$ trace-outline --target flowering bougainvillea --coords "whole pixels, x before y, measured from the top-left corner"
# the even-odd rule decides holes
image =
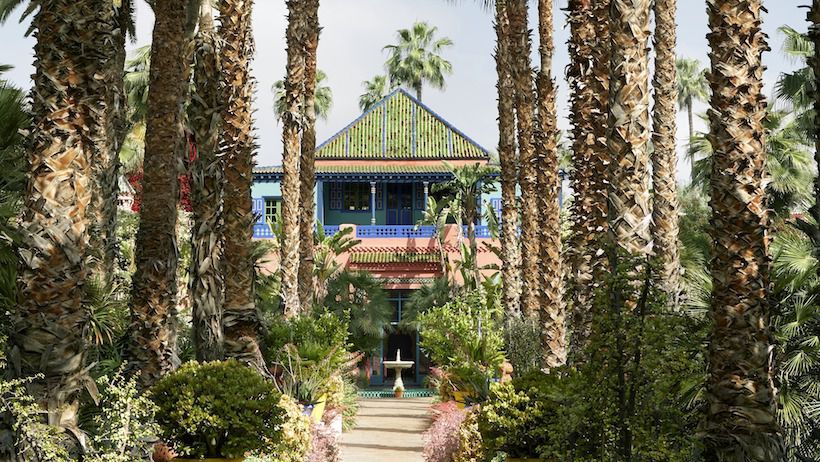
[[[451,462],[459,449],[459,431],[467,413],[458,407],[454,401],[432,405],[431,414],[433,422],[429,429],[424,434],[424,448],[423,453],[426,462]]]

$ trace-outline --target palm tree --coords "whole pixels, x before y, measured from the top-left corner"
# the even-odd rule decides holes
[[[97,124],[104,124],[107,102],[104,75],[107,63],[101,58],[112,52],[115,29],[114,11],[110,3],[102,0],[83,2],[39,1],[32,25],[36,37],[34,86],[31,95],[32,132],[26,145],[27,177],[21,221],[17,282],[18,294],[10,336],[13,357],[17,362],[16,373],[32,379],[30,392],[48,413],[49,422],[76,430],[80,394],[88,378],[85,362],[86,347],[83,329],[88,315],[82,304],[85,282],[90,274],[86,260],[91,220],[88,210],[92,200],[92,162],[98,144],[88,142],[88,136]],[[2,117],[13,119],[13,105]]]
[[[125,73],[124,80],[126,99],[129,111],[129,123],[133,126],[144,122],[146,118],[148,97],[151,49],[151,45],[145,45],[135,50],[125,64]]]
[[[301,182],[300,167],[301,142],[300,138],[302,114],[301,109],[304,98],[306,61],[304,55],[304,45],[308,30],[308,17],[304,2],[297,0],[287,0],[288,24],[286,33],[287,47],[287,74],[284,85],[287,110],[282,113],[283,131],[283,179],[281,185],[283,199],[282,204],[282,236],[280,244],[281,292],[286,316],[293,316],[301,312],[298,284],[298,274],[300,262],[300,195],[300,186]]]
[[[365,81],[362,83],[365,91],[359,98],[359,107],[362,112],[367,112],[390,93],[395,88],[390,82],[387,76],[381,75],[376,75],[369,81]]]
[[[814,54],[814,45],[807,33],[801,33],[788,26],[784,26],[778,29],[784,36],[783,51],[786,57],[792,60],[802,60],[806,65],[792,72],[781,73],[775,86],[775,94],[778,99],[788,104],[796,112],[794,116],[800,128],[806,132],[806,136],[811,139],[814,135],[814,94],[815,90],[814,73],[810,61]]]
[[[185,149],[182,108],[188,93],[190,67],[186,59],[190,40],[187,19],[190,5],[188,0],[171,0],[154,4],[155,21],[152,42],[146,124],[144,174],[139,230],[136,239],[136,270],[132,283],[130,352],[133,370],[139,374],[141,384],[147,387],[176,367],[178,363],[175,347],[174,313],[176,309],[177,287],[177,244],[176,240],[178,181],[177,167],[181,152]]]
[[[221,360],[224,356],[222,320],[224,280],[222,271],[223,207],[223,194],[224,168],[218,145],[221,122],[220,105],[220,81],[213,77],[220,75],[219,46],[213,19],[213,9],[209,1],[204,1],[201,6],[199,28],[195,41],[193,96],[188,107],[190,125],[196,141],[197,155],[193,162],[191,192],[192,214],[190,282],[190,295],[192,302],[193,334],[197,359],[201,361]]]
[[[328,120],[329,112],[333,105],[333,93],[331,87],[326,84],[327,78],[327,74],[321,70],[317,70],[315,82],[316,88],[314,109],[317,119]],[[274,93],[274,112],[277,122],[281,121],[283,113],[287,110],[284,86],[284,80],[277,80],[271,89]]]
[[[770,326],[769,288],[768,215],[766,204],[764,124],[766,105],[764,100],[761,57],[767,46],[761,27],[762,7],[759,0],[744,1],[716,0],[707,4],[710,29],[709,39],[711,66],[709,81],[711,89],[710,138],[714,151],[711,179],[711,193],[713,257],[710,269],[713,280],[711,307],[711,326],[706,387],[706,417],[702,430],[707,460],[784,460],[784,445],[775,416],[775,392],[772,382],[772,346]],[[737,18],[746,18],[739,28]]]
[[[522,207],[521,215],[522,273],[523,290],[522,295],[522,312],[528,316],[537,316],[540,305],[539,296],[539,228],[541,220],[538,207],[537,172],[535,165],[534,120],[535,115],[534,94],[534,85],[530,60],[531,40],[528,25],[528,6],[526,0],[511,0],[506,3],[507,14],[510,27],[510,50],[514,60],[513,73],[518,132],[519,160],[519,178]]]
[[[516,142],[514,102],[515,95],[514,91],[512,69],[513,64],[510,50],[509,23],[505,2],[495,2],[495,28],[497,39],[495,59],[498,76],[497,89],[498,93],[499,129],[499,142],[498,146],[500,169],[502,198],[501,243],[502,279],[505,309],[509,316],[520,312],[521,283],[520,278],[520,248],[518,236],[519,219],[517,190],[518,184],[518,166],[516,156]]]
[[[677,305],[680,292],[680,263],[678,233],[678,205],[676,173],[677,169],[676,110],[676,65],[675,58],[676,38],[675,19],[677,8],[677,0],[656,0],[654,7],[656,27],[654,37],[656,55],[655,60],[653,126],[653,139],[654,150],[652,158],[653,200],[652,223],[651,230],[654,250],[660,269],[657,279],[673,305]]]
[[[427,82],[435,88],[441,89],[445,87],[445,75],[452,73],[452,64],[440,55],[443,50],[454,45],[450,38],[437,38],[438,27],[430,26],[427,22],[417,22],[409,29],[400,29],[397,33],[398,43],[383,47],[390,53],[385,65],[392,86],[405,85],[415,91],[417,99],[421,100],[423,85]]]
[[[583,361],[585,347],[589,338],[593,313],[593,299],[608,268],[602,245],[606,231],[608,214],[607,193],[607,167],[610,157],[606,144],[606,134],[609,93],[609,4],[608,0],[592,2],[580,0],[570,0],[568,19],[571,31],[569,44],[571,62],[566,75],[571,86],[571,116],[573,128],[572,161],[571,177],[574,194],[571,211],[572,229],[567,247],[568,252],[571,317],[570,354],[574,363]]]
[[[494,167],[477,163],[456,167],[445,161],[444,162],[454,177],[449,182],[434,184],[433,192],[441,192],[445,194],[451,211],[456,210],[460,213],[467,225],[468,242],[471,255],[476,256],[478,251],[475,224],[479,218],[478,213],[478,206],[483,195],[495,191],[495,187],[490,178],[497,172]],[[481,275],[476,258],[472,258],[470,269],[476,288],[480,288],[482,282]]]
[[[706,71],[701,68],[700,62],[696,59],[678,58],[676,62],[676,72],[677,76],[676,81],[678,106],[687,111],[689,141],[695,135],[694,130],[694,103],[697,101],[704,101],[707,99],[709,90],[706,78]],[[691,157],[690,162],[693,167],[695,159]]]
[[[304,44],[305,74],[304,81],[303,130],[301,142],[300,185],[301,206],[299,224],[301,238],[298,277],[298,291],[302,310],[310,310],[314,297],[314,245],[315,213],[316,207],[314,194],[316,187],[315,166],[316,132],[315,126],[317,114],[315,110],[317,100],[317,51],[319,43],[320,28],[318,15],[319,7],[319,0],[308,0],[306,7],[306,40]]]
[[[131,0],[106,4],[106,26],[111,28],[107,35],[113,43],[98,51],[100,59],[104,64],[95,79],[104,79],[104,99],[100,106],[104,117],[93,125],[95,132],[91,137],[95,145],[91,165],[93,170],[92,181],[92,201],[87,212],[89,216],[89,251],[91,271],[95,277],[108,282],[113,274],[117,248],[116,235],[117,202],[119,173],[118,153],[126,136],[125,119],[126,105],[123,96],[123,70],[126,53],[125,45],[127,35],[134,36],[133,7]],[[18,6],[27,5],[20,20],[24,20],[37,11],[40,2],[27,0],[1,0],[0,5],[0,24],[4,23]]]
[[[538,0],[539,28],[539,52],[541,60],[537,80],[537,104],[536,151],[538,199],[538,206],[541,215],[539,265],[541,270],[540,307],[537,314],[541,324],[541,341],[544,366],[550,368],[561,366],[566,363],[566,325],[563,295],[561,249],[561,229],[559,200],[560,188],[558,141],[560,134],[557,127],[556,92],[552,71],[554,49],[553,38],[553,9],[552,0]]]
[[[243,0],[225,0],[219,3],[220,21],[219,35],[222,41],[221,68],[223,82],[221,139],[219,145],[225,163],[224,216],[224,277],[225,283],[223,320],[225,355],[254,367],[261,372],[266,371],[259,345],[260,322],[254,296],[253,223],[251,190],[255,139],[253,133],[253,104],[254,82],[250,72],[250,65],[254,50],[251,21],[253,1]]]

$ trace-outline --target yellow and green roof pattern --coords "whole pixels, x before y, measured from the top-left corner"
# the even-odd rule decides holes
[[[394,263],[417,264],[438,264],[440,258],[437,254],[425,253],[395,252],[371,252],[367,253],[351,253],[350,262],[354,264],[389,264]]]
[[[448,159],[488,159],[490,153],[403,89],[397,89],[372,108],[318,147],[316,153],[316,159],[386,159],[390,160],[405,159],[427,160]]]

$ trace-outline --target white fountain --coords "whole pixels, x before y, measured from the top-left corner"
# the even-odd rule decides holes
[[[402,377],[402,370],[411,368],[415,364],[414,361],[401,361],[400,350],[397,350],[396,361],[383,361],[385,368],[395,370],[395,380],[393,389],[395,390],[399,389],[404,390],[404,387]]]

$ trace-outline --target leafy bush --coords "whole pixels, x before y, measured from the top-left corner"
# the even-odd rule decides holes
[[[495,312],[486,307],[480,295],[472,293],[451,302],[441,307],[434,307],[419,317],[421,339],[420,346],[436,365],[442,368],[448,373],[450,382],[456,389],[473,393],[482,398],[487,394],[490,380],[497,376],[504,359],[502,351],[504,340]]]
[[[386,330],[390,328],[393,312],[392,305],[388,302],[386,292],[382,287],[382,283],[369,273],[361,272],[342,271],[333,279],[328,282],[324,305],[331,312],[342,318],[349,319],[349,328],[350,338],[354,351],[371,352],[380,346]]]
[[[284,411],[283,422],[281,429],[281,433],[277,439],[265,442],[265,447],[246,459],[246,462],[304,462],[311,449],[312,439],[310,418],[303,413],[303,407],[292,398],[286,395],[282,395],[279,402],[279,407]]]
[[[131,462],[135,460],[146,460],[151,450],[150,440],[158,434],[158,429],[154,421],[156,407],[146,396],[139,393],[136,375],[127,380],[121,373],[109,381],[105,376],[97,380],[101,391],[100,412],[94,417],[93,448],[90,456],[85,457],[88,462]]]
[[[423,454],[426,462],[452,462],[455,455],[459,449],[459,433],[461,425],[466,416],[466,412],[458,407],[455,402],[450,401],[433,406],[431,414],[434,422],[423,434],[424,444]]]
[[[489,399],[481,405],[478,414],[478,426],[489,453],[504,452],[510,457],[528,458],[537,456],[546,448],[550,447],[551,427],[557,423],[557,403],[553,397],[555,377],[540,373],[540,381],[523,384],[523,388],[517,388],[511,383],[498,385],[491,391]]]
[[[353,429],[355,425],[359,407],[358,402],[358,387],[349,380],[339,376],[335,376],[331,378],[327,391],[326,413],[333,410],[342,413],[343,431],[347,432]]]
[[[478,408],[470,408],[458,431],[458,448],[453,457],[453,462],[483,462],[487,461],[487,454],[483,439],[478,426]]]
[[[537,321],[528,317],[510,317],[505,322],[504,327],[505,349],[506,357],[513,367],[513,371],[516,376],[521,376],[540,369],[542,356],[540,336],[540,327]]]
[[[157,406],[157,419],[163,439],[179,453],[192,458],[211,457],[241,457],[247,452],[261,450],[266,443],[274,442],[280,437],[284,411],[278,405],[281,397],[273,385],[254,371],[233,360],[199,364],[195,362],[185,364],[177,371],[163,378],[151,391],[151,397]]]
[[[306,314],[287,319],[280,317],[272,321],[268,328],[266,361],[273,363],[281,363],[283,359],[284,347],[288,345],[293,345],[297,348],[299,357],[310,364],[326,360],[332,370],[339,370],[348,360],[348,328],[346,319],[325,311],[319,311],[314,314]]]

